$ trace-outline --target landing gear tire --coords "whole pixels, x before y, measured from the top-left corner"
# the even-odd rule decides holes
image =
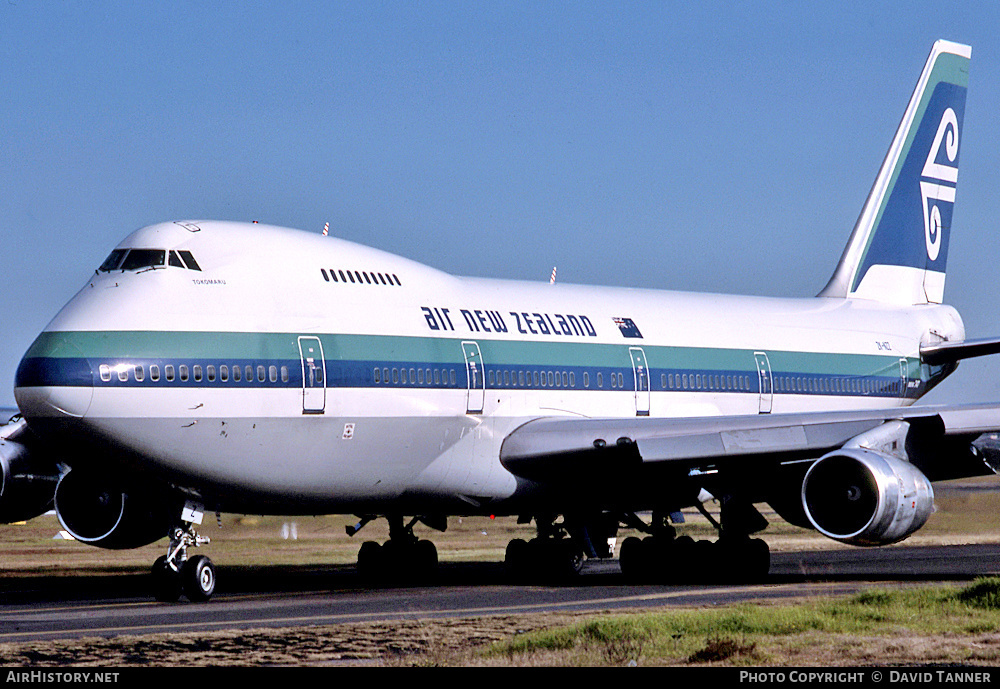
[[[527,576],[530,559],[530,549],[527,541],[520,539],[513,539],[508,544],[505,551],[504,565],[508,577],[515,581],[521,581]]]
[[[160,602],[177,602],[181,596],[182,588],[180,574],[172,569],[167,563],[167,556],[160,556],[153,565],[151,572],[153,583],[153,591],[155,599]]]
[[[585,558],[583,552],[569,539],[547,538],[535,538],[528,542],[521,539],[515,539],[509,542],[505,554],[505,568],[507,573],[514,581],[521,582],[540,578],[558,583],[571,578],[581,571]]]
[[[208,557],[199,555],[185,561],[181,571],[181,578],[184,592],[190,601],[197,602],[205,602],[211,598],[215,590],[216,578],[214,565]]]
[[[367,541],[362,544],[358,556],[358,572],[362,579],[379,584],[392,583],[403,583],[415,581],[422,583],[431,580],[438,570],[438,554],[433,542],[426,540],[418,540],[411,542],[399,542],[390,540],[381,545],[373,541]]]
[[[644,578],[644,573],[647,568],[645,562],[642,540],[634,536],[630,536],[623,541],[619,554],[619,564],[623,575],[629,582],[636,583],[640,581]]]

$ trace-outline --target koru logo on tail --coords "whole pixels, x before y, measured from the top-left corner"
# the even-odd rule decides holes
[[[921,174],[920,185],[927,255],[931,261],[936,260],[940,251],[943,226],[941,214],[937,202],[955,203],[958,167],[937,162],[942,146],[949,162],[955,162],[958,154],[958,120],[953,108],[947,108],[944,112]]]

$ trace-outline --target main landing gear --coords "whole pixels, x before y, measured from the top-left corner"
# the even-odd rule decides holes
[[[745,583],[760,581],[766,578],[770,565],[770,551],[766,542],[758,538],[751,538],[750,534],[760,530],[758,520],[764,519],[749,503],[724,503],[721,526],[702,508],[703,513],[719,531],[719,539],[713,542],[704,540],[696,541],[688,536],[677,536],[675,529],[667,523],[664,514],[654,512],[652,522],[647,526],[634,515],[628,515],[627,524],[649,535],[641,539],[633,536],[625,539],[620,549],[619,562],[623,575],[627,580],[638,583],[736,582]]]
[[[415,517],[409,522],[404,524],[402,515],[389,515],[390,539],[383,544],[373,541],[364,541],[358,553],[358,573],[365,581],[381,584],[406,583],[421,583],[431,580],[437,572],[438,558],[436,547],[431,541],[418,538],[412,529],[419,522],[443,532],[447,527],[446,519],[437,520],[426,517]],[[366,515],[356,526],[346,528],[348,535],[352,536],[375,517]]]
[[[584,547],[561,526],[548,519],[536,518],[537,536],[531,540],[515,539],[508,543],[505,554],[505,567],[509,576],[515,581],[529,581],[535,579],[557,582],[571,578],[581,571],[585,558]]]
[[[189,558],[187,552],[188,547],[197,547],[210,542],[209,538],[198,534],[194,528],[194,524],[201,524],[202,506],[189,503],[184,508],[181,525],[172,529],[167,554],[159,557],[155,562],[152,568],[153,589],[156,600],[163,602],[176,602],[183,593],[191,602],[204,602],[210,599],[214,592],[216,583],[216,574],[214,565],[208,557],[200,555]]]

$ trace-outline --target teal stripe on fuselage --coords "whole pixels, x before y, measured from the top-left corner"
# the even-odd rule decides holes
[[[651,390],[711,389],[717,391],[758,391],[758,374],[753,350],[658,346],[635,340],[618,344],[492,340],[481,339],[477,341],[487,372],[524,369],[573,371],[580,379],[574,387],[581,389],[583,372],[624,373],[629,390],[634,387],[629,347],[642,347],[649,370]],[[45,332],[32,345],[24,359],[89,359],[93,365],[160,362],[220,364],[230,363],[277,364],[292,368],[292,376],[284,384],[300,386],[298,334],[279,333],[185,332],[109,332]],[[393,379],[375,378],[374,369],[450,367],[458,373],[454,387],[467,387],[462,339],[348,334],[322,334],[321,338],[328,371],[328,387],[386,387]],[[899,355],[825,353],[767,350],[776,393],[792,391],[821,394],[892,394],[891,384],[901,379]],[[751,386],[728,388],[661,385],[661,376],[746,375]],[[783,389],[777,384],[782,376],[809,380],[844,379],[873,381],[873,386],[851,390],[826,386]],[[907,358],[906,379],[919,382],[918,387],[907,391],[906,397],[918,396],[925,389],[919,360]],[[498,383],[487,387],[509,387]],[[109,383],[118,385],[117,376]]]
[[[465,364],[460,342],[472,340],[478,343],[486,365],[515,365],[587,367],[615,366],[630,362],[629,347],[642,347],[650,368],[755,372],[754,350],[661,346],[638,340],[614,344],[583,342],[550,342],[344,334],[320,334],[326,360],[348,361],[395,361],[402,365],[409,363]],[[311,334],[272,333],[111,331],[97,332],[43,332],[27,352],[25,357],[84,358],[98,360],[139,358],[150,359],[265,359],[286,360],[299,358],[298,337]],[[883,355],[766,350],[773,372],[851,376],[867,376],[898,368],[899,355]],[[910,359],[910,373],[916,373],[916,359]]]

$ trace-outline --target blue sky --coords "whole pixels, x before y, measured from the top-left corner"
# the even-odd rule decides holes
[[[186,218],[257,220],[319,232],[327,221],[333,233],[460,274],[546,280],[556,264],[560,281],[785,296],[812,296],[831,275],[934,39],[945,38],[974,46],[945,298],[962,312],[970,337],[1000,335],[994,304],[1000,291],[1000,168],[1000,5],[992,3],[855,3],[319,2],[57,2],[10,0],[0,7],[0,382],[0,405],[11,405],[16,363],[36,335],[122,237],[147,223]],[[928,402],[973,402],[999,399],[1000,361],[968,361]]]

